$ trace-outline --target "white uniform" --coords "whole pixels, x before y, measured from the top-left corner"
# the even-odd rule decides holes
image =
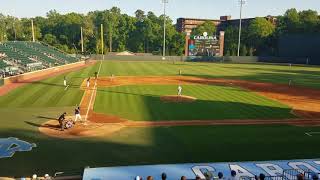
[[[64,81],[64,86],[67,86],[67,82],[65,78]]]
[[[178,86],[178,96],[181,96],[182,94],[182,87],[180,86]]]
[[[90,87],[90,80],[88,80],[87,83],[87,88]]]

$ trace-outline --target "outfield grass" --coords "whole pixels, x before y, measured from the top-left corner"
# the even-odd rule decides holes
[[[98,90],[95,102],[94,111],[102,113],[116,115],[126,119],[135,120],[153,121],[170,120],[213,120],[217,119],[221,120],[226,119],[275,119],[290,118],[295,117],[290,113],[291,108],[287,106],[240,88],[234,87],[206,85],[183,85],[183,94],[197,98],[196,101],[189,103],[170,103],[161,101],[159,97],[166,95],[175,95],[177,92],[177,86],[173,85],[131,85],[129,86],[122,86],[103,88]]]
[[[153,75],[177,75],[181,68],[183,74],[189,76],[197,76],[215,78],[240,79],[247,80],[265,82],[288,84],[289,80],[292,80],[293,85],[306,86],[316,88],[320,88],[320,67],[310,67],[294,66],[290,67],[286,65],[251,64],[233,64],[211,63],[191,63],[193,62],[185,63],[178,62],[175,64],[167,61],[163,62],[126,62],[108,61],[103,64],[101,72],[101,75],[106,76],[113,74],[121,76],[124,75],[136,76]]]
[[[239,161],[250,160],[266,160],[312,158],[320,158],[319,144],[320,136],[307,137],[303,133],[311,131],[320,132],[320,127],[266,126],[210,126],[154,128],[136,128],[124,129],[108,137],[65,140],[48,137],[39,133],[38,126],[51,118],[56,118],[63,110],[71,114],[75,105],[80,103],[83,92],[79,88],[82,81],[89,76],[93,76],[94,72],[98,70],[99,64],[79,71],[65,74],[71,84],[70,88],[65,92],[63,85],[63,74],[43,81],[33,83],[17,89],[7,95],[0,98],[0,138],[15,137],[32,143],[36,143],[38,147],[30,152],[19,152],[11,158],[0,159],[0,176],[7,175],[30,175],[34,173],[42,174],[58,170],[65,170],[81,168],[85,166],[106,166],[169,163],[196,162]],[[117,75],[176,75],[181,68],[184,75],[219,78],[239,79],[286,84],[289,79],[294,79],[293,84],[315,88],[320,88],[320,68],[314,67],[295,67],[268,65],[191,63],[146,62],[103,62],[101,76]],[[237,88],[202,85],[183,89],[185,93],[192,94],[211,106],[215,102],[221,102],[220,107],[232,107],[228,101],[237,101],[238,118],[246,116],[258,116],[255,110],[270,116],[287,116],[288,109],[282,105]],[[116,101],[124,102],[114,106],[106,106],[101,109],[115,112],[126,107],[135,114],[140,111],[148,111],[147,115],[132,119],[152,119],[156,120],[168,117],[183,118],[180,113],[165,114],[167,108],[182,108],[174,105],[164,107],[155,99],[148,100],[146,105],[142,102],[151,96],[146,96],[147,91],[152,96],[158,96],[162,93],[176,93],[176,86],[156,86],[145,90],[144,85],[133,88],[129,86],[115,88],[101,89],[101,95],[112,98]],[[99,105],[112,99],[96,99]],[[223,89],[226,94],[222,96],[218,92],[219,87]],[[123,92],[131,92],[139,95],[124,95]],[[106,90],[119,91],[122,93],[104,92]],[[160,108],[164,108],[159,115],[156,111]],[[243,97],[233,95],[229,92],[235,92]],[[229,112],[236,113],[234,109],[230,108]],[[205,98],[212,99],[209,103]],[[209,116],[205,112],[203,116]],[[270,108],[275,110],[271,113]],[[225,117],[230,115],[224,113]]]

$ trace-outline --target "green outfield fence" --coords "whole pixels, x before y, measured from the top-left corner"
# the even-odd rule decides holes
[[[4,85],[4,80],[1,76],[0,79],[0,87]]]
[[[318,64],[307,57],[303,58],[281,57],[272,57],[250,56],[239,56],[241,57],[233,56],[216,57],[212,57],[186,56],[166,56],[166,60],[171,61],[178,61],[199,62],[214,62],[235,63],[276,63],[307,64],[309,65]],[[130,61],[159,61],[163,60],[161,56],[151,56],[149,55],[145,56],[141,55],[137,56],[133,55],[134,56],[125,56],[109,55],[105,55],[104,57],[101,55],[91,55],[91,59],[96,60],[102,60],[100,59],[109,60]]]

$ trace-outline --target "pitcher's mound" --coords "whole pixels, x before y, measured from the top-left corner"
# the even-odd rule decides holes
[[[194,101],[197,100],[195,97],[187,96],[169,95],[165,96],[161,96],[160,99],[165,102],[176,102],[176,103],[178,102],[189,103]]]
[[[120,124],[108,124],[88,122],[86,123],[81,123],[79,122],[75,124],[73,128],[62,131],[57,120],[50,120],[39,127],[39,131],[44,134],[48,136],[65,139],[77,138],[86,137],[102,136],[109,135],[118,131],[122,129],[124,126]]]

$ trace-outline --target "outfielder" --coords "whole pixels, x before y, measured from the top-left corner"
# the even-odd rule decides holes
[[[178,96],[181,96],[182,94],[182,88],[179,84],[178,89]]]

